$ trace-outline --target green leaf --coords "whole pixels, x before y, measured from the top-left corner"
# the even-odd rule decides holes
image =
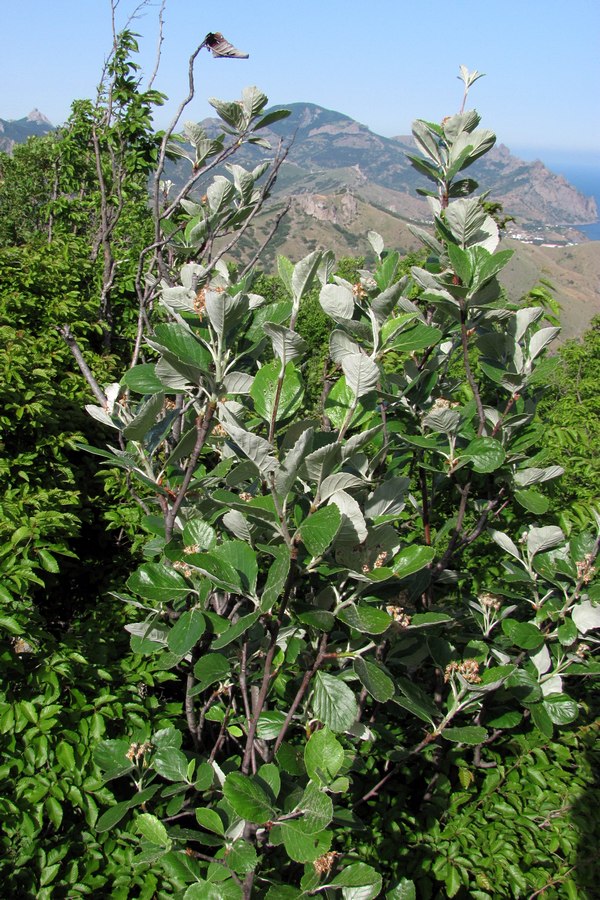
[[[156,816],[146,813],[142,813],[136,821],[136,829],[145,839],[154,844],[164,847],[170,846],[171,842],[169,838],[165,827]]]
[[[188,782],[187,772],[189,760],[181,750],[171,747],[165,747],[157,751],[152,758],[152,766],[156,772],[168,780],[175,782],[179,781]]]
[[[392,680],[376,663],[366,660],[361,657],[357,657],[354,661],[354,669],[361,682],[374,699],[380,702],[385,702],[395,695],[395,687]]]
[[[189,593],[190,589],[183,577],[174,570],[161,563],[144,563],[127,579],[127,586],[129,590],[147,600],[169,602],[179,599],[183,599]]]
[[[68,771],[75,771],[75,757],[73,747],[64,741],[61,741],[56,748],[55,755],[62,768]]]
[[[263,824],[274,817],[274,811],[267,794],[254,779],[237,772],[231,772],[226,778],[223,787],[223,793],[237,814],[245,820],[258,824]]]
[[[63,818],[63,808],[57,799],[50,796],[44,802],[44,808],[47,815],[54,828],[59,829]]]
[[[218,552],[221,548],[215,548],[211,551],[187,554],[186,562],[190,567],[198,570],[217,586],[223,590],[238,593],[243,593],[243,588],[240,576],[234,567]]]
[[[199,658],[194,667],[194,675],[199,683],[199,688],[202,690],[217,682],[225,680],[229,677],[231,670],[231,666],[229,660],[223,654],[217,653],[209,653]]]
[[[212,648],[218,650],[228,645],[242,635],[251,628],[258,619],[260,615],[259,610],[242,617],[233,625],[228,628],[212,642]]]
[[[215,546],[216,542],[216,533],[214,529],[200,517],[194,517],[186,522],[182,536],[183,542],[185,547],[192,547],[198,550],[209,550]]]
[[[258,721],[257,732],[258,738],[262,740],[274,740],[278,737],[286,717],[284,713],[279,711],[274,710],[261,713]]]
[[[303,892],[298,889],[287,885],[277,884],[270,887],[266,895],[265,900],[297,900],[304,895]]]
[[[341,871],[330,884],[342,887],[342,896],[347,900],[371,900],[379,895],[382,885],[382,877],[372,867],[364,863],[354,863]],[[352,889],[360,889],[359,893]]]
[[[128,440],[135,441],[142,441],[155,422],[164,405],[164,393],[155,393],[145,403],[140,406],[133,420],[124,428],[123,433],[124,437]]]
[[[538,729],[546,738],[551,739],[553,735],[553,724],[543,703],[530,703],[529,708],[532,721]]]
[[[255,376],[250,392],[256,412],[267,422],[271,422],[278,389],[280,373],[280,363],[275,360],[262,366]],[[281,421],[290,417],[298,411],[303,400],[304,388],[299,375],[293,363],[289,362],[286,366],[277,408],[277,421]]]
[[[99,768],[105,771],[104,780],[110,780],[132,770],[133,764],[126,756],[130,747],[130,741],[122,739],[115,739],[113,740],[104,740],[99,742],[94,751],[94,760]]]
[[[435,550],[431,547],[415,545],[411,545],[400,551],[393,559],[392,566],[395,575],[399,578],[404,578],[428,566],[435,556]]]
[[[550,694],[543,699],[543,706],[551,721],[555,724],[559,726],[572,722],[576,720],[579,712],[577,703],[567,695],[563,694]]]
[[[275,800],[279,795],[281,788],[281,776],[279,767],[273,763],[268,763],[260,766],[258,770],[257,774],[262,783],[268,785],[268,786],[272,795]]]
[[[394,701],[424,721],[432,724],[439,715],[439,711],[429,696],[417,685],[405,678],[396,678],[396,685],[404,696],[395,695]]]
[[[452,727],[444,729],[442,733],[443,737],[452,742],[463,743],[471,745],[476,745],[480,744],[487,738],[488,734],[487,730],[481,726],[464,726],[460,727]]]
[[[506,455],[501,443],[496,439],[489,437],[477,437],[468,444],[468,445],[460,454],[461,459],[468,458],[473,464],[473,469],[479,473],[489,473],[494,471],[500,467],[504,462]]]
[[[414,324],[401,331],[393,340],[391,346],[396,352],[409,353],[426,349],[436,344],[442,339],[443,335],[442,331],[438,327],[429,326],[419,321]]]
[[[204,617],[199,609],[194,608],[183,613],[168,634],[167,643],[170,650],[177,655],[183,657],[195,646],[197,642],[204,632],[206,627],[206,623]]]
[[[149,363],[135,366],[134,368],[128,370],[121,380],[121,385],[137,393],[144,395],[155,394],[163,391],[163,385],[157,377],[155,371],[155,364]]]
[[[310,782],[306,789],[297,807],[303,811],[303,817],[301,821],[303,831],[308,834],[317,833],[323,831],[329,824],[333,817],[333,805],[330,797],[319,788],[317,784]]]
[[[180,749],[182,744],[182,733],[174,727],[169,727],[167,728],[161,729],[152,735],[152,744],[155,749],[160,750],[171,748]]]
[[[270,566],[262,593],[260,604],[261,611],[266,612],[270,610],[283,592],[290,568],[290,554],[287,546],[283,546],[276,549],[274,555],[274,559]]]
[[[224,828],[223,821],[215,810],[204,807],[197,807],[195,810],[196,819],[199,825],[207,830],[223,836],[224,834]]]
[[[576,604],[572,609],[572,618],[579,631],[583,634],[595,629],[600,628],[600,604],[593,604],[587,599]]]
[[[338,507],[332,504],[322,508],[306,518],[301,524],[298,531],[303,542],[309,553],[314,557],[321,556],[330,545],[335,537],[340,527],[342,518]]]
[[[124,801],[114,805],[104,812],[97,820],[95,826],[95,831],[100,833],[111,829],[123,819],[130,809],[130,805],[128,801]]]
[[[357,402],[355,395],[347,383],[346,377],[342,376],[335,383],[328,395],[325,404],[325,412],[332,424],[337,429],[341,428],[347,416],[349,410],[357,406],[352,418],[351,423],[352,428],[359,428],[371,419],[376,410],[376,394],[374,393]]]
[[[377,388],[378,383],[381,376],[379,368],[375,362],[369,357],[363,354],[346,354],[342,360],[342,367],[346,380],[346,384],[356,398],[359,399]]]
[[[280,834],[287,853],[292,860],[302,863],[311,863],[329,851],[332,839],[332,833],[327,831],[315,834],[308,834],[304,832],[300,823],[295,821],[290,821],[277,826],[277,830]]]
[[[549,499],[537,491],[532,489],[528,490],[517,490],[514,495],[516,501],[524,508],[535,515],[542,515],[546,513],[549,507],[550,503]]]
[[[354,629],[362,633],[373,634],[380,634],[387,630],[393,620],[386,612],[375,607],[364,604],[359,606],[351,604],[340,609],[336,614],[338,619]]]
[[[263,324],[264,333],[268,335],[271,340],[274,354],[279,360],[282,366],[287,366],[288,363],[299,357],[305,356],[308,350],[308,346],[302,337],[296,332],[280,324],[273,323],[268,321]]]
[[[242,900],[242,890],[236,883],[231,880],[222,881],[216,884],[201,880],[188,887],[183,896],[183,900]]]
[[[342,745],[326,727],[313,733],[305,747],[304,754],[304,760],[307,772],[312,781],[319,783],[329,784],[336,776],[344,762],[344,753]]]
[[[238,839],[229,847],[225,851],[222,858],[231,869],[239,875],[244,875],[254,870],[258,864],[258,859],[255,847],[249,842],[242,839]]]
[[[223,541],[212,551],[214,555],[230,564],[238,574],[238,579],[243,589],[243,594],[255,597],[258,572],[258,566],[256,554],[246,541]]]
[[[294,265],[291,280],[291,288],[294,301],[294,306],[297,308],[301,300],[310,289],[318,270],[322,256],[322,251],[314,251]]]
[[[319,609],[312,609],[308,611],[297,614],[298,621],[308,625],[321,631],[331,631],[335,623],[335,617],[330,611]]]
[[[312,703],[315,716],[334,732],[342,732],[350,729],[356,720],[358,712],[358,706],[353,692],[342,680],[334,676],[318,671],[315,677],[315,683]]]
[[[54,556],[44,549],[37,549],[38,556],[43,569],[51,573],[56,574],[59,572],[59,566]]]
[[[406,878],[402,878],[396,885],[387,892],[386,896],[386,900],[417,900],[416,893],[416,888],[414,882]]]
[[[426,612],[428,613],[416,613],[411,618],[411,628],[427,627],[452,621],[452,617],[444,613]]]
[[[516,646],[522,649],[530,650],[538,648],[544,641],[544,636],[540,629],[532,623],[526,622],[519,622],[511,618],[502,620],[502,628],[504,632]]]

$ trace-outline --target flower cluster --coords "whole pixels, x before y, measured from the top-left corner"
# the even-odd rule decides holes
[[[502,603],[502,599],[500,596],[487,592],[482,592],[477,598],[482,607],[494,612],[498,612],[500,610]]]
[[[397,626],[402,629],[408,628],[411,623],[411,616],[405,613],[403,606],[394,604],[386,605],[386,611],[392,618]]]
[[[126,754],[126,758],[137,765],[139,766],[140,760],[144,760],[145,754],[149,753],[152,749],[152,744],[149,742],[144,742],[142,745],[135,742],[130,745],[128,752]]]
[[[481,679],[479,675],[479,665],[475,659],[466,659],[459,663],[455,662],[451,662],[445,669],[444,676],[444,680],[446,683],[450,681],[455,673],[459,674],[468,682],[474,684],[480,683]]]
[[[227,437],[227,432],[223,426],[219,423],[216,423],[213,428],[212,431],[213,436],[220,437]]]
[[[313,865],[316,873],[320,875],[328,874],[331,870],[339,853],[332,851],[326,853],[314,861]]]
[[[585,555],[583,560],[576,562],[577,574],[582,583],[586,585],[590,583],[596,573],[596,568],[592,565],[594,558],[592,554],[589,553]]]
[[[206,297],[206,292],[204,288],[200,288],[197,293],[194,300],[193,306],[195,311],[199,317],[202,318],[205,311],[206,303],[205,299]]]

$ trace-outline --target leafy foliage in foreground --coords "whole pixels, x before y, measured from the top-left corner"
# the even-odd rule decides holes
[[[138,816],[139,864],[161,862],[186,887],[185,896],[288,897],[341,890],[343,896],[378,897],[386,874],[343,853],[347,832],[362,827],[355,811],[422,758],[441,772],[453,746],[472,747],[477,765],[500,734],[530,721],[546,740],[578,717],[578,703],[567,693],[567,677],[595,674],[585,639],[600,623],[594,579],[599,537],[589,532],[567,540],[558,526],[536,524],[548,506],[540,486],[562,474],[559,466],[532,466],[527,452],[535,439],[532,379],[544,350],[557,334],[556,327],[540,327],[542,308],[517,308],[504,300],[496,277],[511,255],[498,249],[498,228],[461,173],[495,142],[474,112],[463,112],[438,125],[417,121],[413,133],[423,155],[412,161],[437,187],[430,195],[436,234],[415,230],[432,253],[426,267],[413,266],[411,279],[397,280],[398,254],[386,250],[378,234],[369,236],[379,264],[354,283],[335,275],[332,255],[314,252],[296,265],[281,258],[278,271],[287,294],[270,302],[254,292],[251,272],[234,281],[225,265],[184,264],[179,285],[163,284],[159,299],[171,317],[145,338],[155,360],[131,369],[89,413],[121,435],[121,449],[95,450],[154,495],[156,511],[146,516],[146,560],[129,578],[122,599],[145,614],[129,626],[132,650],[148,656],[156,670],[173,672],[186,726],[155,729],[141,743],[130,735],[100,743],[95,756],[108,782],[127,778],[145,811]],[[301,363],[307,347],[296,328],[304,301],[318,281],[320,306],[331,322],[329,355],[337,371],[323,397],[322,416],[298,420],[305,390]],[[474,590],[472,574],[460,565],[464,550],[491,540],[502,551],[504,575]],[[439,857],[431,871],[454,897],[463,883],[462,871]],[[107,830],[130,817],[136,801],[125,798],[106,810],[96,827]],[[476,370],[469,355],[473,343],[479,352]],[[391,897],[405,889],[388,882]],[[459,360],[465,380],[452,375]],[[463,71],[466,90],[475,78]]]

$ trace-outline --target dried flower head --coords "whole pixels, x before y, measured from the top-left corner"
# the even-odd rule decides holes
[[[11,639],[12,648],[15,654],[23,654],[30,653],[34,652],[34,647],[21,637],[15,637]]]
[[[202,318],[204,314],[206,306],[206,293],[205,288],[200,288],[196,294],[193,305],[194,310],[198,314],[199,318]]]
[[[217,437],[227,437],[227,432],[221,423],[216,423],[212,430],[212,434]]]
[[[585,556],[583,560],[576,562],[576,565],[578,577],[583,584],[589,584],[596,573],[596,569],[592,564],[594,559],[593,555],[588,553]]]
[[[151,751],[153,745],[149,742],[144,742],[142,745],[135,742],[130,745],[125,757],[130,760],[132,763],[139,764],[140,760],[144,758],[146,754]]]
[[[582,659],[585,658],[586,654],[590,652],[590,646],[585,643],[580,643],[577,648],[575,652],[578,657]]]
[[[408,628],[411,623],[411,616],[404,612],[404,607],[394,604],[386,605],[386,611],[392,618],[397,626],[402,629]]]
[[[475,684],[482,682],[479,673],[479,665],[475,659],[468,659],[459,663],[455,661],[446,666],[444,677],[446,683],[451,680],[455,673],[460,674],[467,682]]]
[[[252,494],[246,491],[242,491],[241,493],[240,491],[239,497],[242,501],[246,502],[250,502],[253,498]]]
[[[331,870],[339,853],[332,851],[326,853],[314,861],[313,865],[316,873],[320,875],[328,874]]]
[[[365,289],[361,283],[359,282],[354,284],[352,289],[354,297],[358,300],[364,299],[367,295]]]
[[[374,563],[374,568],[377,569],[383,567],[388,556],[387,551],[381,551],[378,555]]]
[[[502,605],[502,599],[500,596],[487,592],[483,592],[478,595],[478,601],[483,607],[496,612],[499,611]]]
[[[183,549],[184,554],[190,555],[195,553],[200,552],[201,548],[199,544],[191,544],[193,545],[185,546]]]
[[[178,560],[173,563],[173,568],[181,572],[185,577],[190,578],[192,574],[192,570],[183,560]]]

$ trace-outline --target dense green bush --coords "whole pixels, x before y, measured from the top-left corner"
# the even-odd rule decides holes
[[[142,616],[129,626],[132,650],[170,673],[185,716],[141,742],[131,733],[99,743],[95,759],[119,792],[96,826],[103,832],[131,818],[138,797],[139,864],[160,861],[187,897],[298,897],[320,892],[375,898],[385,888],[391,898],[414,894],[413,875],[425,897],[442,881],[450,898],[474,886],[482,895],[485,846],[454,859],[454,835],[462,820],[447,772],[452,765],[465,769],[463,797],[478,822],[466,764],[496,765],[492,747],[506,730],[526,744],[536,730],[546,742],[578,716],[578,702],[567,693],[567,677],[596,673],[585,639],[600,623],[594,579],[599,529],[566,539],[558,526],[537,524],[549,506],[540,486],[562,474],[558,465],[533,466],[527,453],[536,440],[534,372],[558,329],[541,325],[543,310],[506,303],[496,278],[512,252],[498,249],[498,229],[462,172],[495,142],[471,111],[437,124],[416,122],[413,133],[422,155],[411,160],[436,186],[430,193],[436,234],[415,230],[431,252],[427,265],[398,280],[399,256],[369,234],[377,265],[353,283],[335,275],[332,255],[316,251],[295,265],[281,257],[278,271],[286,293],[256,294],[251,272],[236,281],[227,267],[185,262],[178,286],[164,282],[158,298],[170,317],[145,338],[155,358],[131,369],[90,413],[120,435],[122,450],[96,451],[156,496],[144,523],[149,536],[142,565],[130,575],[121,598]],[[433,847],[431,865],[368,864],[356,811],[400,779],[421,778],[421,803],[446,804],[452,814],[444,830],[425,818],[423,840]],[[331,386],[322,396],[322,416],[302,418],[306,343],[299,332],[300,314],[318,280],[320,306],[330,321]],[[502,572],[477,576],[462,562],[465,549],[499,547]],[[211,197],[250,193],[255,175],[232,166],[232,180],[217,176]],[[544,864],[529,877],[509,862],[501,889],[517,896],[549,874]],[[188,234],[201,225],[200,210],[191,206]],[[129,779],[134,799],[120,799],[122,779]],[[231,125],[232,107],[215,103],[216,111]],[[462,70],[466,92],[476,77]]]

